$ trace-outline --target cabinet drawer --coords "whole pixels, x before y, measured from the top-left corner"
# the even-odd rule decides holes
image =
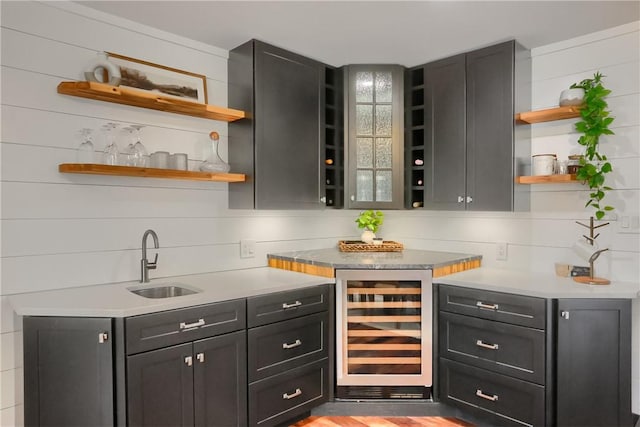
[[[509,323],[541,329],[545,329],[546,299],[496,292],[466,288],[444,285],[439,285],[439,309],[446,311]]]
[[[440,359],[440,397],[443,402],[456,406],[477,415],[492,420],[491,425],[510,426],[520,426],[524,425],[545,426],[545,408],[544,403],[545,387],[481,369],[462,364],[445,359]]]
[[[245,328],[246,322],[246,308],[244,299],[217,303],[126,318],[125,322],[126,338],[126,354],[132,354],[231,332]]]
[[[249,386],[249,418],[251,426],[276,426],[286,421],[302,414],[327,401],[328,397],[328,359],[324,359],[254,383]]]
[[[328,310],[329,305],[328,294],[329,288],[325,285],[297,290],[281,292],[248,298],[247,301],[247,319],[248,327],[254,327],[289,319]]]
[[[249,355],[248,362],[249,382],[255,381],[323,358],[328,357],[328,312],[321,312],[316,314],[250,329],[248,333],[248,343]]]
[[[440,312],[439,325],[439,346],[440,356],[448,358],[540,384],[545,384],[545,332],[540,330],[529,328],[444,312]]]

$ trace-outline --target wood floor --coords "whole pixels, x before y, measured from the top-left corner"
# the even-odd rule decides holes
[[[383,416],[311,416],[292,425],[291,427],[473,427],[473,425],[455,418],[431,416],[427,417],[401,417],[393,416],[389,417]]]

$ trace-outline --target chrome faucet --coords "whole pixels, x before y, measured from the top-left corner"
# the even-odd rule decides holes
[[[155,258],[153,262],[149,262],[147,258],[147,239],[150,234],[153,239],[155,249],[159,248],[158,237],[154,230],[149,229],[144,232],[142,240],[142,248],[141,271],[141,283],[149,282],[149,270],[157,268],[158,253],[155,254]]]

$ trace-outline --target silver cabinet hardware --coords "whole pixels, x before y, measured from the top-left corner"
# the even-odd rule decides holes
[[[103,343],[105,343],[108,339],[108,334],[105,332],[103,332],[98,334],[98,342],[102,344]]]
[[[324,196],[323,195],[320,199],[320,200],[322,203],[326,203],[326,197]]]
[[[283,309],[288,309],[298,307],[302,305],[302,302],[298,301],[294,301],[296,302],[290,304],[286,303],[283,303],[282,306]]]
[[[180,322],[180,329],[182,330],[195,328],[200,327],[205,325],[205,320],[201,317],[197,322],[191,323]]]
[[[355,201],[355,195],[351,195],[350,198],[351,201]]]
[[[467,196],[466,199],[466,203],[472,203],[473,199],[471,196]]]
[[[569,311],[561,311],[561,317],[565,319],[565,320],[569,320],[570,316],[570,315]]]
[[[480,301],[479,300],[476,304],[477,307],[483,309],[494,310],[498,310],[499,307],[498,304],[486,304]]]
[[[282,346],[283,349],[291,349],[299,346],[302,345],[302,341],[300,339],[296,339],[295,342],[291,343],[292,344],[283,343]]]
[[[498,395],[488,395],[482,392],[484,391],[480,390],[479,388],[476,392],[476,396],[477,396],[490,401],[497,401],[498,399]]]
[[[499,345],[497,344],[489,344],[485,343],[481,340],[477,340],[476,343],[477,346],[488,349],[495,350],[499,349]]]
[[[204,363],[205,359],[205,354],[203,353],[198,353],[196,356],[197,360],[201,363]]]
[[[286,400],[288,400],[296,397],[301,395],[302,394],[302,390],[299,388],[297,388],[294,393],[290,394],[284,393],[282,398]]]
[[[192,356],[186,356],[184,360],[185,364],[190,367],[193,363],[193,359]]]
[[[464,197],[462,196],[458,196],[457,198],[457,202],[459,203],[463,203],[464,201]]]

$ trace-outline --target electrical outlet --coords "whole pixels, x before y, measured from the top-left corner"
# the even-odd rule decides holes
[[[625,234],[640,234],[640,218],[637,214],[627,215],[627,214],[618,216],[617,227],[617,232]]]
[[[502,261],[506,261],[507,259],[508,244],[505,242],[497,242],[496,245],[496,260]]]
[[[243,258],[251,258],[255,257],[256,247],[256,241],[254,240],[246,240],[246,239],[240,241],[240,257]]]

